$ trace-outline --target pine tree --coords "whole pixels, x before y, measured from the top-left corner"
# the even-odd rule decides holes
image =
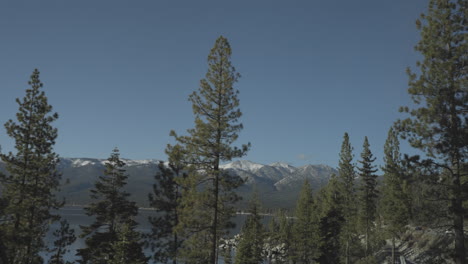
[[[7,255],[5,243],[6,241],[3,240],[5,236],[2,229],[0,229],[0,264],[6,264],[8,260],[7,259]],[[2,199],[4,198],[0,196],[0,222],[5,220],[5,214],[4,210],[7,204],[6,200]],[[4,178],[5,176],[0,171],[0,183],[3,181],[1,180],[3,176]],[[1,187],[1,183],[0,185],[0,189]]]
[[[289,263],[290,249],[292,241],[292,228],[291,221],[289,221],[284,210],[280,210],[272,217],[269,223],[268,229],[265,235],[265,248],[264,250],[267,263],[284,264]]]
[[[409,92],[416,108],[402,107],[400,111],[410,114],[409,118],[397,121],[397,126],[403,138],[408,140],[413,147],[423,151],[429,158],[419,163],[432,171],[439,170],[438,180],[428,179],[431,185],[441,187],[445,184],[449,185],[431,199],[445,200],[451,205],[447,206],[455,234],[455,246],[454,259],[457,264],[466,263],[465,237],[463,232],[464,224],[464,213],[463,202],[468,200],[468,183],[464,178],[468,177],[467,172],[462,168],[467,165],[468,149],[468,103],[467,66],[468,34],[467,20],[468,12],[468,0],[430,0],[428,12],[416,21],[417,28],[421,31],[421,39],[414,49],[423,55],[424,59],[415,65],[420,69],[415,73],[408,69],[409,81]]]
[[[49,222],[58,220],[58,216],[51,213],[51,209],[57,209],[64,204],[56,199],[55,192],[59,189],[60,174],[56,171],[56,166],[59,160],[57,154],[52,151],[57,135],[57,129],[51,125],[58,117],[58,113],[52,113],[52,106],[48,104],[47,98],[42,90],[43,85],[39,78],[39,71],[35,69],[28,84],[32,87],[26,90],[26,95],[22,100],[16,99],[19,106],[19,111],[16,116],[17,122],[10,120],[4,125],[8,135],[15,140],[16,153],[0,154],[1,159],[6,163],[6,168],[9,174],[2,179],[3,190],[2,197],[7,203],[4,209],[4,218],[0,223],[0,232],[4,241],[9,264],[25,264],[43,262],[42,257],[38,254],[45,249],[44,237],[49,228]]]
[[[345,133],[339,156],[340,156],[338,171],[338,179],[340,183],[342,191],[342,212],[344,221],[341,234],[342,240],[342,250],[345,264],[349,264],[351,260],[351,245],[354,241],[354,236],[356,233],[356,217],[357,213],[356,202],[356,194],[355,179],[356,177],[355,168],[353,164],[353,148],[350,143],[348,133]]]
[[[319,217],[313,199],[311,186],[307,180],[306,180],[300,192],[296,207],[295,216],[295,220],[293,226],[293,240],[294,242],[292,258],[294,262],[305,264],[314,263],[320,256],[319,248],[321,244],[318,227],[318,221]]]
[[[75,233],[73,229],[70,229],[67,219],[62,219],[60,222],[60,229],[55,230],[53,234],[56,239],[54,242],[54,248],[48,251],[53,254],[49,260],[48,264],[72,264],[68,261],[65,261],[63,258],[66,253],[69,252],[68,246],[74,243],[76,239]]]
[[[407,204],[408,199],[406,183],[402,169],[401,156],[399,150],[399,143],[397,134],[391,127],[384,147],[384,160],[385,164],[383,168],[384,174],[384,183],[382,187],[382,195],[380,203],[386,231],[392,239],[392,263],[395,263],[395,240],[404,230],[410,215],[410,209]]]
[[[230,62],[231,49],[227,39],[221,36],[217,40],[208,57],[209,68],[205,79],[201,80],[199,90],[194,92],[189,98],[192,103],[195,120],[195,128],[188,130],[188,136],[178,136],[172,132],[179,144],[183,147],[186,154],[185,162],[191,166],[191,173],[182,181],[182,185],[188,190],[181,198],[181,214],[178,230],[188,235],[196,233],[200,240],[208,240],[204,247],[210,250],[194,252],[196,258],[204,258],[199,254],[208,253],[208,259],[205,263],[217,263],[218,240],[225,234],[227,229],[233,226],[231,218],[234,212],[233,204],[240,198],[232,191],[242,184],[242,179],[235,175],[230,175],[220,169],[220,163],[244,156],[250,145],[243,145],[240,149],[232,146],[243,126],[238,121],[241,116],[239,105],[238,92],[233,86],[240,76]],[[191,244],[188,251],[197,249],[191,237],[186,244]],[[199,232],[208,232],[203,235]]]
[[[118,229],[124,224],[129,225],[133,228],[137,224],[132,218],[138,214],[138,208],[135,203],[128,200],[130,194],[122,190],[126,183],[128,177],[125,173],[125,164],[120,158],[119,150],[115,148],[105,164],[105,168],[104,175],[100,176],[96,182],[94,187],[91,191],[91,198],[96,201],[85,207],[86,215],[95,217],[95,221],[90,226],[81,226],[82,232],[81,237],[85,238],[86,247],[78,250],[77,255],[81,257],[80,263],[105,264],[112,260],[115,253],[112,249],[112,243],[118,241]]]
[[[319,249],[321,254],[320,258],[318,260],[319,263],[329,263],[331,264],[340,262],[339,255],[337,252],[339,252],[341,247],[340,239],[341,231],[344,220],[341,209],[342,195],[340,187],[340,183],[334,173],[326,186],[320,190],[316,199],[316,203],[320,212],[319,229],[320,238],[322,242]]]
[[[152,227],[152,231],[149,237],[153,253],[153,259],[159,263],[170,263],[177,264],[178,255],[183,241],[181,237],[174,231],[179,221],[179,202],[181,198],[182,188],[176,181],[177,178],[188,176],[183,171],[184,165],[180,162],[183,154],[179,145],[167,148],[166,152],[169,158],[168,168],[162,161],[158,166],[159,170],[155,177],[155,183],[153,186],[153,193],[149,194],[150,207],[155,208],[155,216],[149,217],[149,221]]]
[[[280,240],[279,227],[279,225],[276,214],[275,217],[274,215],[270,220],[266,231],[265,238],[265,257],[267,261],[267,263],[273,263],[273,261],[277,262],[278,257],[279,253],[279,247],[281,243]]]
[[[363,229],[365,233],[365,256],[368,257],[370,252],[370,235],[372,226],[374,221],[376,217],[376,212],[377,206],[376,206],[378,194],[377,187],[377,175],[374,175],[377,171],[376,167],[372,164],[375,160],[370,150],[370,146],[367,137],[365,137],[363,146],[363,150],[361,154],[361,160],[358,162],[362,165],[358,169],[361,182],[359,193],[360,208],[359,213],[360,222]]]
[[[220,254],[223,260],[224,264],[233,264],[233,258],[232,254],[234,249],[238,243],[238,241],[239,235],[237,235],[233,237],[228,237],[221,239],[220,244]]]
[[[289,220],[287,215],[285,211],[281,211],[279,217],[279,239],[281,247],[281,254],[278,256],[281,261],[278,261],[278,264],[283,263],[288,263],[289,259],[288,259],[292,254],[293,250],[292,249],[293,231],[292,230],[293,226],[293,222]]]
[[[113,253],[113,257],[110,259],[109,264],[144,264],[148,263],[148,258],[143,254],[142,250],[143,243],[139,241],[141,241],[141,234],[134,230],[135,225],[132,221],[128,221],[119,226],[117,233],[117,240],[111,243],[111,250]]]
[[[241,237],[237,249],[235,259],[235,264],[257,264],[262,263],[263,259],[263,251],[265,232],[264,228],[261,222],[262,217],[259,215],[260,205],[256,191],[251,199],[248,212],[249,214],[241,231]]]

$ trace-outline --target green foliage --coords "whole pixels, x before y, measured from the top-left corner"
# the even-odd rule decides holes
[[[374,222],[376,218],[377,200],[378,195],[377,186],[377,175],[374,174],[377,170],[373,164],[372,164],[375,160],[369,147],[370,147],[367,137],[365,137],[360,161],[361,167],[358,168],[361,181],[359,192],[359,218],[362,229],[365,233],[365,252],[367,257],[370,252],[370,238],[371,230],[374,225]]]
[[[138,214],[138,208],[135,203],[128,200],[130,194],[122,190],[126,183],[128,177],[125,173],[125,164],[120,158],[119,150],[115,148],[105,164],[106,168],[103,175],[96,181],[94,189],[91,190],[91,198],[96,201],[85,207],[86,215],[95,217],[95,221],[90,226],[81,226],[82,232],[81,237],[85,238],[86,247],[78,250],[78,254],[81,258],[81,263],[91,263],[95,264],[100,263],[104,264],[109,262],[113,257],[115,253],[112,248],[112,243],[118,241],[118,236],[117,231],[123,225],[129,225],[133,228],[137,223],[132,218]]]
[[[59,160],[57,154],[52,151],[57,135],[57,129],[51,125],[58,117],[58,113],[52,113],[52,106],[48,104],[47,98],[41,89],[43,85],[39,78],[39,71],[35,69],[29,82],[30,88],[26,90],[26,95],[22,100],[16,99],[20,109],[16,115],[17,121],[9,120],[5,125],[8,136],[15,140],[16,153],[0,154],[1,159],[5,162],[8,176],[2,177],[2,201],[7,202],[4,206],[0,221],[0,232],[2,236],[3,245],[8,259],[7,263],[14,264],[20,264],[38,263],[43,261],[39,254],[46,249],[43,239],[49,228],[49,223],[58,219],[58,216],[51,213],[51,209],[57,209],[64,204],[57,201],[55,194],[59,187],[60,175],[55,168]]]
[[[340,251],[341,245],[340,237],[342,226],[344,222],[344,219],[340,204],[342,200],[342,195],[340,187],[340,183],[335,175],[332,176],[328,184],[323,188],[320,191],[316,198],[316,203],[320,212],[319,227],[319,234],[322,242],[319,249],[321,255],[317,262],[322,263],[340,263],[339,254],[336,253]]]
[[[463,179],[468,176],[463,167],[467,163],[468,153],[468,96],[467,59],[466,52],[468,48],[468,32],[467,28],[468,0],[430,0],[427,14],[423,14],[416,22],[417,27],[421,33],[421,40],[414,48],[425,57],[415,65],[420,69],[416,74],[408,69],[409,81],[409,87],[408,91],[416,108],[402,107],[400,111],[409,114],[409,118],[397,121],[396,125],[403,138],[408,140],[412,146],[424,152],[429,159],[417,163],[426,168],[433,177],[426,177],[429,184],[433,186],[431,195],[433,200],[444,200],[449,204],[449,216],[455,232],[455,250],[454,259],[456,263],[464,263],[466,258],[464,233],[464,213],[463,202],[468,199],[468,184]]]
[[[73,229],[70,229],[67,219],[60,220],[60,228],[54,231],[53,235],[56,239],[54,242],[54,248],[48,251],[53,254],[49,260],[48,264],[72,264],[68,261],[64,261],[63,257],[66,253],[70,251],[67,247],[74,243],[76,239],[75,233]]]
[[[345,263],[350,263],[351,253],[351,246],[355,241],[355,235],[357,232],[356,226],[357,212],[355,179],[356,177],[355,167],[353,163],[353,148],[349,140],[349,136],[346,132],[344,136],[339,157],[340,157],[338,171],[338,179],[340,186],[342,197],[342,212],[344,220],[341,231],[342,248],[341,249],[342,255]]]
[[[154,261],[161,263],[171,263],[176,264],[179,251],[182,245],[183,239],[174,231],[179,221],[179,214],[178,210],[182,192],[181,187],[177,182],[176,178],[188,176],[183,171],[183,164],[181,164],[181,150],[179,145],[167,149],[166,152],[169,157],[169,163],[167,168],[162,161],[158,166],[159,170],[155,177],[155,184],[153,184],[153,193],[149,193],[149,199],[150,207],[155,208],[155,216],[148,217],[152,227],[151,233],[148,237],[150,242]]]
[[[235,264],[257,264],[262,263],[263,259],[263,250],[265,235],[265,231],[263,226],[261,222],[262,217],[259,215],[260,205],[257,193],[255,193],[252,198],[250,202],[248,213],[249,213],[243,227],[242,227],[240,239],[237,249],[235,259]]]
[[[397,135],[393,128],[390,128],[384,148],[384,160],[385,164],[383,168],[384,174],[384,180],[382,188],[382,196],[380,202],[380,207],[379,211],[382,213],[384,225],[384,229],[387,233],[387,237],[394,239],[404,233],[405,227],[408,223],[411,209],[408,203],[409,198],[407,184],[404,177],[399,148],[399,143]]]
[[[117,240],[111,243],[111,248],[113,255],[111,259],[110,258],[109,264],[144,264],[148,263],[148,258],[143,254],[142,249],[141,235],[134,230],[135,224],[129,221],[121,225],[117,232]]]
[[[221,239],[220,244],[220,254],[223,260],[224,264],[233,264],[233,254],[234,249],[236,246],[238,241],[239,235],[237,235],[233,238],[225,238]]]
[[[307,264],[312,263],[320,256],[319,248],[321,243],[319,233],[319,217],[316,206],[313,200],[311,187],[308,181],[306,180],[300,193],[295,212],[295,220],[293,224],[293,246],[292,244],[293,251],[291,257],[294,262]]]
[[[211,235],[207,232],[198,232],[194,233],[185,240],[183,244],[183,248],[181,250],[181,257],[184,264],[193,264],[210,263],[210,256],[211,248],[206,245],[210,245],[211,241]]]
[[[0,229],[0,264],[4,264],[7,263],[8,259],[7,258],[6,246],[5,244],[3,231],[4,230]],[[3,199],[0,195],[0,220],[4,218],[5,217],[4,210],[7,204],[7,201],[3,200]],[[1,172],[0,175],[0,180],[2,176],[4,176]]]
[[[356,263],[357,264],[378,264],[378,262],[374,256],[369,256],[358,260]]]
[[[207,263],[216,263],[218,244],[219,239],[226,234],[227,229],[233,226],[230,219],[234,212],[233,204],[240,199],[233,190],[241,185],[243,181],[240,177],[223,172],[219,167],[220,163],[244,156],[250,145],[244,145],[240,148],[232,146],[243,126],[238,121],[241,116],[239,105],[238,92],[233,86],[240,76],[230,62],[231,49],[227,39],[221,36],[217,40],[208,57],[208,71],[205,78],[201,80],[199,90],[192,93],[189,98],[192,103],[193,112],[195,116],[195,127],[187,130],[189,136],[179,136],[171,132],[184,151],[184,164],[188,165],[188,177],[179,180],[184,189],[180,205],[180,216],[177,231],[186,236],[191,236],[195,233],[202,239],[209,239],[204,247],[210,249]],[[200,250],[187,255],[202,259],[206,259],[199,255],[206,251]],[[188,253],[190,248],[196,249],[196,245],[187,241],[186,245],[191,244],[183,250]],[[208,232],[203,235],[199,232]],[[185,259],[190,262],[190,257]]]
[[[285,255],[280,255],[281,257],[287,257],[292,255],[293,249],[292,251],[293,231],[293,224],[294,222],[289,220],[288,217],[284,211],[281,211],[279,217],[279,240],[283,250],[286,254]],[[280,259],[284,260],[284,258]]]
[[[264,247],[265,254],[265,258],[267,262],[267,263],[278,262],[279,262],[280,258],[279,254],[281,242],[280,241],[279,224],[277,218],[277,214],[270,219],[265,235],[265,249]]]
[[[274,215],[270,221],[269,225],[268,230],[265,236],[265,246],[264,250],[266,259],[268,263],[272,263],[283,264],[289,263],[289,257],[292,253],[292,244],[293,240],[292,233],[292,221],[288,219],[288,218],[284,210],[281,210]]]

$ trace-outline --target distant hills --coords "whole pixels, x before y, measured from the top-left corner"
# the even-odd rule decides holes
[[[279,208],[293,208],[303,182],[308,179],[313,189],[317,190],[326,184],[332,174],[338,172],[333,168],[326,165],[307,165],[299,167],[295,167],[285,163],[278,162],[267,165],[260,164],[245,160],[239,160],[220,166],[230,173],[237,174],[245,180],[245,184],[238,189],[238,193],[244,198],[239,207],[243,208],[253,189],[257,189],[263,206],[270,209]],[[85,204],[90,203],[89,192],[98,176],[102,174],[104,170],[105,159],[79,158],[61,158],[58,168],[62,175],[62,189],[59,195],[66,198],[67,204]],[[148,206],[147,198],[154,182],[154,176],[158,170],[158,160],[151,159],[145,160],[132,160],[122,159],[126,164],[126,168],[129,178],[126,190],[132,194],[131,198],[144,208]],[[5,172],[5,165],[0,161],[0,171]]]

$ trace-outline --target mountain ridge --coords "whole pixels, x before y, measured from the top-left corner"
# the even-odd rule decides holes
[[[333,173],[337,173],[336,169],[324,164],[313,165],[309,164],[298,167],[282,162],[276,162],[269,164],[262,164],[246,160],[236,160],[219,166],[229,173],[233,173],[244,179],[245,183],[235,191],[244,198],[240,206],[243,207],[255,188],[265,208],[293,208],[301,187],[305,180],[309,181],[313,189],[317,190],[326,184]],[[103,173],[107,159],[89,158],[61,158],[57,168],[62,175],[62,185],[59,195],[66,199],[67,203],[86,204],[90,202],[89,192],[98,178]],[[125,189],[130,192],[133,200],[143,207],[148,207],[147,198],[155,182],[154,177],[158,171],[158,164],[162,161],[167,165],[166,161],[155,159],[146,159],[136,160],[121,158],[126,164],[125,168],[129,176],[128,183]],[[0,161],[0,171],[5,172],[5,164]]]

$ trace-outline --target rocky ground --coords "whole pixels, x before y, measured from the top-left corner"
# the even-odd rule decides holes
[[[406,263],[423,264],[450,264],[454,263],[451,258],[451,252],[453,252],[454,244],[454,237],[453,232],[442,229],[432,229],[424,227],[408,227],[408,229],[401,238],[396,241],[397,250],[396,253],[399,258],[400,255],[405,258]],[[380,263],[391,263],[391,240],[387,241],[387,246],[377,253],[376,257]]]

